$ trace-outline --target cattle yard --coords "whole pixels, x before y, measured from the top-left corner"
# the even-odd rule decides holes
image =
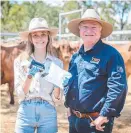
[[[18,100],[16,96],[15,97],[15,101],[16,101],[14,105],[10,105],[9,102],[9,94],[7,93],[8,87],[8,85],[6,84],[0,86],[1,94],[1,123],[0,132],[3,133],[14,133],[14,129],[16,117],[16,113],[19,105],[18,104],[17,100]],[[114,133],[130,133],[131,129],[131,113],[130,109],[131,103],[131,93],[128,93],[126,100],[126,103],[121,115],[121,117],[117,118],[115,121],[113,132]],[[56,104],[56,106],[58,114],[58,129],[59,129],[58,133],[68,133],[68,124],[66,112],[66,108],[63,105],[63,101],[62,103],[57,101]],[[131,91],[131,88],[130,89]]]
[[[1,77],[2,77],[1,81],[2,85],[0,87],[1,99],[0,97],[1,103],[1,128],[0,132],[3,133],[14,133],[14,128],[16,116],[16,114],[18,107],[18,99],[14,93],[14,102],[15,100],[14,106],[12,102],[10,105],[10,94],[12,95],[11,100],[13,96],[13,81],[13,62],[14,60],[20,53],[25,47],[26,44],[23,42],[16,42],[18,43],[14,45],[2,44],[1,47]],[[128,87],[128,92],[124,109],[123,109],[121,117],[116,119],[113,131],[113,133],[130,133],[131,127],[131,108],[130,110],[131,102],[131,53],[131,42],[128,43],[123,45],[120,45],[110,44],[114,47],[120,52],[124,59],[125,64],[126,66],[126,70],[128,83],[129,89]],[[64,40],[59,41],[61,42],[54,42],[53,48],[56,53],[57,56],[63,61],[64,65],[64,69],[67,70],[69,62],[71,55],[79,49],[80,45],[79,44],[81,43],[74,43]],[[58,133],[68,133],[68,123],[66,113],[66,109],[63,104],[63,101],[56,101],[56,106],[58,114],[58,129],[59,129]],[[10,83],[8,84],[5,83]]]

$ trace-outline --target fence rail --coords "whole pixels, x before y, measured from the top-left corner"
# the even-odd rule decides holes
[[[108,41],[112,43],[119,44],[124,44],[130,41],[131,41],[131,30],[125,30],[121,31],[113,31],[111,35],[104,40]],[[81,39],[79,38],[73,34],[71,33],[67,34],[57,34],[57,38],[66,39],[74,41],[77,41]],[[16,38],[19,38],[19,34],[17,33],[1,33],[1,37],[5,37],[10,38],[6,40],[13,40]],[[12,36],[12,39],[11,38]]]

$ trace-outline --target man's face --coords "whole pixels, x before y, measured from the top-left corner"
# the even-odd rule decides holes
[[[81,22],[79,26],[80,32],[80,36],[84,42],[85,43],[92,43],[92,44],[97,42],[100,38],[101,36],[101,32],[102,28],[100,24],[98,22],[94,21],[84,21],[82,22]]]

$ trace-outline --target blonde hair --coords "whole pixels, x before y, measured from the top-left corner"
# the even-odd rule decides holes
[[[34,51],[35,47],[34,49],[34,44],[32,42],[32,38],[30,33],[28,36],[28,40],[27,45],[25,51],[20,54],[20,59],[24,60],[25,59],[29,59],[31,55]],[[49,55],[56,56],[56,51],[54,51],[54,49],[52,45],[53,38],[52,37],[49,33],[48,31],[48,42],[46,46],[46,55],[48,52]]]

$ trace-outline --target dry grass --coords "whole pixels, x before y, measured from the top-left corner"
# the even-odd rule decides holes
[[[14,128],[16,116],[16,114],[18,107],[18,103],[14,103],[16,104],[14,106],[10,105],[9,104],[9,97],[7,93],[8,87],[6,85],[2,85],[1,87],[0,85],[1,99],[1,128],[0,133],[14,133]],[[114,123],[113,133],[130,133],[131,131],[131,94],[127,95],[126,103],[123,111],[121,117],[115,119],[115,125]],[[62,105],[57,104],[57,108],[58,116],[58,129],[59,129],[58,133],[68,133],[68,123],[66,115],[66,108]],[[17,101],[17,97],[15,97],[15,101]]]

